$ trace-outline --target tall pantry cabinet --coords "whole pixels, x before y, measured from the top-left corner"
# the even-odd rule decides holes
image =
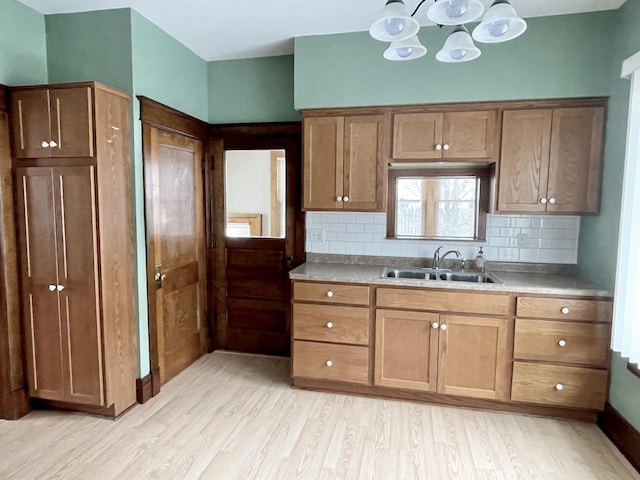
[[[129,137],[129,96],[99,83],[92,83],[14,88],[11,93],[13,149],[22,298],[22,316],[24,325],[29,396],[50,404],[116,416],[136,403],[137,349],[134,308],[132,213]]]

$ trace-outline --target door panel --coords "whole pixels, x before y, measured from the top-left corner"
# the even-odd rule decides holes
[[[50,148],[51,155],[55,157],[93,157],[93,116],[91,110],[91,90],[88,86],[79,88],[57,89],[50,90],[51,134],[52,140],[56,140],[57,146]]]
[[[51,140],[51,133],[49,92],[45,90],[27,90],[13,93],[11,99],[12,113],[13,139],[14,153],[17,158],[45,158],[50,156],[51,152],[49,146],[43,147],[42,142]]]
[[[305,119],[304,127],[305,131],[304,160],[304,183],[305,187],[303,207],[310,210],[335,209],[341,207],[341,203],[336,200],[337,195],[342,195],[343,190],[344,132],[344,117],[324,117]]]
[[[436,159],[441,157],[441,151],[436,150],[436,144],[442,143],[443,113],[403,113],[393,115],[393,159],[402,160],[431,159]]]
[[[202,174],[203,150],[202,141],[150,127],[144,130],[150,137],[150,158],[146,159],[150,170],[152,201],[154,256],[160,278],[155,296],[157,325],[157,340],[161,383],[165,383],[205,353],[204,270],[205,266]]]

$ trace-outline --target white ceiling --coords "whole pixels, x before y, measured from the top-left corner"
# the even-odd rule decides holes
[[[293,37],[300,36],[365,31],[383,8],[385,0],[165,0],[18,0],[43,14],[66,13],[131,7],[207,61],[280,55],[293,53]],[[522,17],[533,17],[615,9],[619,8],[626,0],[512,0],[512,4]],[[429,25],[425,14],[430,1],[421,7],[417,17],[422,25]],[[410,11],[418,4],[418,0],[404,0]],[[482,0],[488,8],[492,0]]]

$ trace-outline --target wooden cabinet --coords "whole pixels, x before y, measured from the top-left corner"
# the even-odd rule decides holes
[[[497,196],[497,208],[498,212],[595,214],[599,211],[604,119],[604,104],[598,106],[569,108],[504,110],[503,115],[502,139]]]
[[[405,113],[394,113],[393,118],[393,139],[392,156],[393,160],[419,160],[450,159],[482,160],[493,159],[495,155],[497,139],[497,110],[478,111]]]
[[[571,298],[522,297],[517,298],[514,344],[514,364],[511,401],[596,410],[602,410],[606,399],[608,375],[610,326],[612,307],[611,300],[595,300]]]
[[[87,87],[93,95],[91,124],[95,126],[98,147],[95,156],[79,158],[69,167],[66,160],[15,160],[15,177],[24,329],[26,336],[28,387],[31,397],[72,405],[98,413],[117,416],[136,402],[135,381],[137,374],[133,273],[133,249],[129,147],[129,97],[119,92],[92,82]],[[25,131],[32,127],[27,121],[24,125]]]
[[[477,398],[506,399],[507,391],[507,353],[508,319],[504,318],[451,314],[438,312],[393,310],[378,308],[376,312],[376,329],[374,381],[376,385],[426,391]],[[377,304],[407,308],[417,305],[433,310],[439,310],[444,306],[453,311],[465,310],[464,306],[472,306],[477,294],[399,289],[378,288]],[[456,296],[456,304],[450,303],[430,305],[430,300],[441,294],[450,299]],[[497,307],[490,310],[500,310],[502,301],[508,302],[508,296],[493,296]],[[391,300],[403,291],[408,292],[403,301],[396,304]],[[493,303],[491,298],[483,304]]]
[[[386,163],[385,159],[387,119],[386,115],[355,115],[350,116],[310,117],[304,119],[303,209],[316,210],[386,211]]]
[[[13,89],[11,95],[12,124],[13,138],[13,153],[16,158],[33,158],[90,157],[94,154],[93,133],[92,90],[88,85],[68,88],[47,88]]]

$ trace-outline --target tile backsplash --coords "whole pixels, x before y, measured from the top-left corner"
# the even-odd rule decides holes
[[[576,264],[580,223],[580,217],[576,216],[504,215],[487,215],[487,242],[448,242],[413,240],[398,240],[386,239],[386,213],[378,213],[306,212],[306,251],[312,253],[431,258],[436,248],[444,244],[446,249],[457,249],[466,259],[474,259],[481,245],[488,261],[504,261]]]

